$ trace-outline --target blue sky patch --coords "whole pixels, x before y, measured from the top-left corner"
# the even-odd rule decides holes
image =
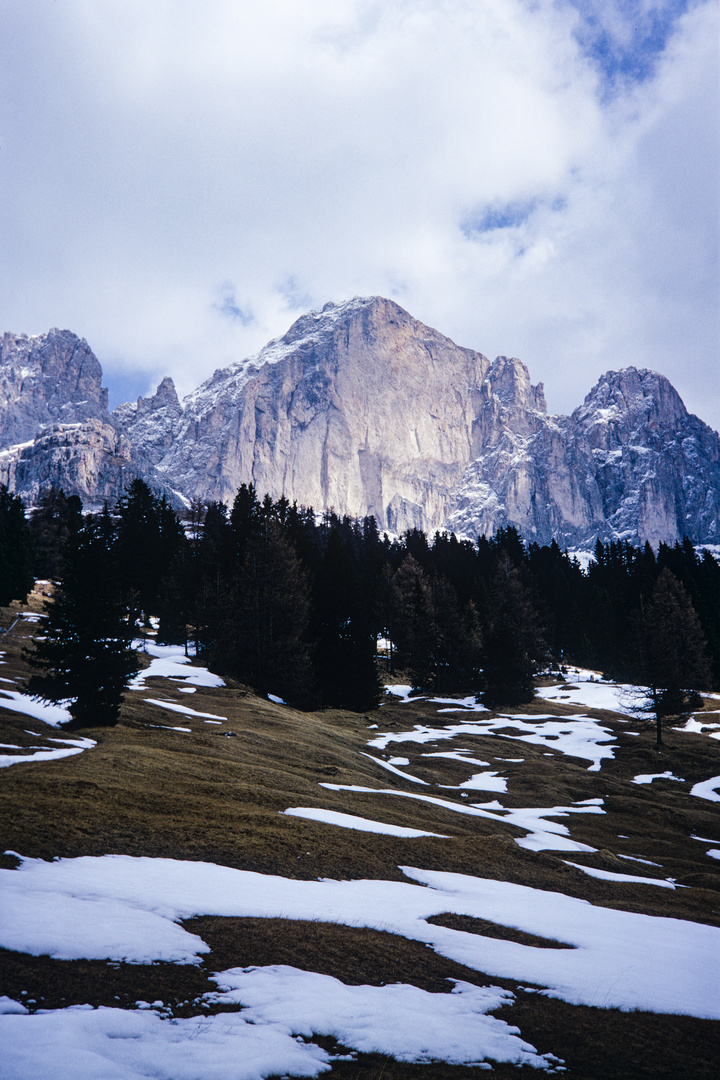
[[[632,82],[642,82],[654,74],[657,61],[664,51],[680,16],[696,5],[694,0],[660,0],[654,3],[643,0],[615,0],[614,4],[599,0],[569,0],[578,12],[582,20],[575,34],[582,51],[592,60],[605,82],[605,91],[610,94],[616,87]]]
[[[213,306],[219,313],[231,321],[240,323],[244,326],[250,325],[255,321],[252,312],[239,306],[234,290],[227,288],[222,291],[220,300]]]
[[[461,225],[462,232],[468,238],[472,238],[482,234],[502,229],[514,228],[525,223],[532,214],[538,205],[536,200],[518,201],[490,206],[467,218]]]

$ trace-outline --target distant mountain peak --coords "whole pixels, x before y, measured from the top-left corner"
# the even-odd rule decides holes
[[[164,377],[154,394],[108,412],[100,365],[84,340],[57,328],[39,336],[4,334],[0,349],[0,479],[32,501],[49,477],[91,504],[119,495],[135,474],[172,497],[232,500],[241,482],[254,484],[259,493],[353,516],[375,515],[380,527],[399,533],[409,528],[450,529],[470,538],[513,524],[527,540],[588,549],[598,537],[672,542],[686,534],[697,544],[720,541],[720,436],[688,412],[669,381],[654,371],[630,367],[605,373],[571,416],[548,416],[542,385],[533,386],[526,365],[515,357],[498,356],[493,362],[416,320],[393,300],[371,295],[329,304],[298,317],[286,332],[253,355],[216,372],[180,403],[171,377]]]

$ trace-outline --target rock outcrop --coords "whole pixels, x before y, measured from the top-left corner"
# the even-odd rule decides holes
[[[68,331],[53,329],[46,334],[35,336],[4,334],[0,343],[0,449],[34,439],[41,428],[56,423],[69,424],[107,417],[108,395],[101,386],[102,372],[100,364],[85,341]]]
[[[0,344],[0,481],[21,496],[28,506],[37,502],[39,494],[50,485],[61,486],[67,495],[78,495],[87,509],[99,509],[105,501],[113,504],[137,475],[159,491],[164,491],[177,507],[185,502],[154,469],[154,460],[160,458],[168,446],[162,446],[162,420],[175,402],[177,416],[182,412],[171,380],[164,380],[153,399],[140,399],[134,408],[140,416],[151,410],[161,422],[152,424],[147,438],[132,439],[133,424],[117,423],[108,412],[108,391],[101,386],[102,368],[86,341],[69,331],[54,329],[43,335],[31,336],[5,333]]]
[[[185,494],[224,500],[232,499],[241,482],[253,482],[257,490],[342,514],[375,516],[381,527],[396,531],[444,523],[465,464],[472,458],[473,426],[489,361],[481,354],[460,347],[412,318],[394,302],[373,297],[325,307],[298,320],[284,337],[267,345],[257,356],[219,372],[184,400],[184,413],[175,430],[173,444],[159,466]]]
[[[93,506],[118,497],[135,474],[179,504],[195,497],[231,501],[241,482],[253,483],[259,493],[353,516],[375,515],[380,527],[399,534],[409,528],[450,529],[470,538],[512,523],[526,539],[588,549],[597,538],[670,543],[687,535],[698,544],[720,542],[720,436],[687,410],[669,382],[654,372],[632,368],[605,374],[571,417],[548,415],[541,385],[532,386],[526,366],[513,357],[490,360],[423,325],[392,301],[373,296],[326,307],[299,318],[282,338],[271,342],[255,356],[219,371],[180,403],[171,379],[164,379],[155,394],[109,412],[99,364],[85,342],[64,330],[33,338],[5,334],[0,371],[0,467],[0,478],[30,502],[51,481]]]

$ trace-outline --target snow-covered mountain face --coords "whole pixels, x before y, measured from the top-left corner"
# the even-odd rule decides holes
[[[0,371],[0,453],[0,479],[32,501],[51,479],[91,505],[116,496],[135,474],[177,498],[232,501],[239,484],[252,482],[259,493],[353,516],[374,515],[383,530],[448,528],[471,538],[512,523],[526,539],[588,549],[598,537],[673,542],[687,534],[696,544],[720,541],[720,436],[686,410],[670,382],[652,371],[631,369],[606,373],[571,417],[548,416],[541,386],[532,387],[526,367],[518,360],[500,356],[494,361],[458,345],[413,318],[391,300],[361,297],[305,315],[255,356],[217,372],[180,404],[171,379],[164,379],[153,396],[108,412],[99,364],[85,343],[64,330],[32,339],[5,334]]]

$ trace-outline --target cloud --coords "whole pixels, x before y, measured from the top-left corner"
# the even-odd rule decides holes
[[[710,2],[685,5],[671,0],[484,0],[338,0],[270,1],[252,8],[235,0],[195,0],[22,2],[9,0],[0,52],[0,329],[36,332],[61,324],[88,338],[109,375],[144,370],[150,380],[172,373],[182,394],[221,366],[254,352],[307,308],[359,294],[392,295],[415,316],[485,354],[514,353],[546,384],[551,409],[572,409],[604,370],[636,363],[664,371],[702,418],[720,425],[720,400],[708,391],[708,367],[716,358],[717,233],[713,230],[717,182],[716,7]]]
[[[255,320],[251,310],[241,307],[237,301],[235,291],[231,284],[225,284],[219,291],[219,298],[214,305],[214,309],[226,318],[232,322],[237,322],[244,326],[252,325]]]

